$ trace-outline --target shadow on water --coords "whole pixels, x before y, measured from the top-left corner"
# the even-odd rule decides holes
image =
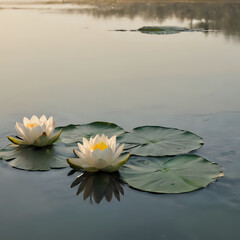
[[[89,198],[90,203],[93,204],[93,201],[98,204],[105,198],[109,202],[113,199],[113,195],[119,202],[121,197],[119,196],[124,195],[123,184],[120,180],[118,171],[114,173],[96,172],[97,173],[84,172],[79,175],[71,184],[71,188],[78,186],[77,194],[78,196],[81,192],[83,195],[83,199],[85,200]],[[68,173],[68,176],[73,175],[76,171],[72,170]]]

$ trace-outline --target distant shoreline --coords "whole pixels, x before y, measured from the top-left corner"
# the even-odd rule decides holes
[[[105,3],[122,3],[126,2],[131,3],[152,3],[156,2],[163,3],[170,3],[168,2],[175,3],[202,3],[210,3],[214,2],[223,3],[239,3],[240,1],[240,0],[93,0],[95,1],[87,0],[12,0],[14,1],[8,0],[0,0],[0,4],[17,4],[15,3],[22,4],[30,3],[39,4],[41,3],[50,4],[69,3],[94,4],[100,3],[98,4]]]

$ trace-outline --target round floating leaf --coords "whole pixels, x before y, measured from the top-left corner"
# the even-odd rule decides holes
[[[59,141],[66,143],[82,142],[82,138],[84,137],[88,139],[92,136],[105,134],[106,136],[110,137],[114,135],[118,136],[121,134],[125,132],[122,128],[115,124],[107,122],[92,122],[92,123],[81,125],[70,125],[63,127],[59,127],[59,129],[63,129],[62,133],[60,137]]]
[[[189,152],[200,148],[203,144],[202,138],[188,131],[171,128],[167,128],[159,126],[144,126],[133,129],[133,133],[125,133],[119,137],[119,141],[122,143],[132,144],[136,144],[137,147],[130,150],[132,155],[147,156],[171,156],[180,154],[184,154]]]
[[[49,170],[53,168],[61,168],[68,167],[68,162],[67,164],[66,158],[73,155],[72,151],[73,147],[71,146],[67,146],[63,144],[54,144],[56,145],[41,148],[35,147],[23,147],[15,145],[10,145],[0,151],[0,158],[7,161],[8,164],[14,167],[20,169],[37,171],[35,170]]]
[[[133,157],[131,162],[120,169],[120,174],[123,180],[127,183],[132,187],[144,191],[158,193],[179,193],[190,192],[205,187],[216,179],[223,176],[223,174],[220,166],[205,159],[199,156],[193,155],[183,155],[181,156],[177,156],[172,158],[168,157],[157,158],[149,157]]]

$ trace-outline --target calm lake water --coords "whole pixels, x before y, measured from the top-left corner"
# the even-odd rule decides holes
[[[128,130],[140,125],[160,125],[190,130],[204,138],[205,145],[195,153],[223,166],[225,177],[201,190],[190,193],[174,195],[144,193],[123,186],[124,195],[120,195],[120,201],[113,197],[111,203],[103,199],[98,205],[92,198],[92,205],[89,196],[85,201],[83,193],[76,195],[78,187],[69,188],[79,174],[68,175],[70,168],[45,172],[33,172],[23,171],[12,168],[4,161],[0,161],[0,187],[1,191],[0,210],[0,239],[6,240],[79,239],[134,239],[138,240],[155,239],[183,240],[239,239],[240,205],[240,66],[240,1],[213,2],[175,2],[148,1],[144,2],[126,1],[23,1],[0,0],[0,77],[1,83],[0,106],[0,148],[8,144],[6,136],[15,133],[14,126],[16,121],[21,122],[24,116],[47,114],[54,116],[57,125],[66,125],[70,123],[86,123],[97,120],[114,122]],[[119,29],[134,30],[144,26],[173,26],[202,29],[203,31],[163,35],[144,34],[139,32],[125,31],[113,31]]]

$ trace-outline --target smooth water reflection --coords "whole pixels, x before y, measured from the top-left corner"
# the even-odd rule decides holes
[[[140,2],[136,1],[124,2],[112,2],[110,5],[105,3],[108,1],[98,1],[91,4],[98,7],[81,9],[64,9],[61,11],[68,13],[85,13],[97,18],[107,18],[109,19],[113,17],[122,18],[126,17],[132,19],[138,17],[148,21],[152,21],[161,23],[170,18],[175,18],[185,23],[191,28],[200,28],[206,30],[215,30],[219,31],[228,37],[233,37],[237,40],[240,40],[240,25],[239,21],[240,9],[240,2],[237,1],[233,2],[222,2],[216,1],[202,2],[194,1],[190,3],[184,1],[168,3],[160,1]],[[77,0],[74,2],[80,4]]]
[[[147,13],[149,8],[142,7],[137,11],[119,17],[113,13],[114,17],[108,18],[95,16],[91,11],[98,11],[96,7],[87,8],[90,13],[74,14],[61,14],[56,10],[8,9],[1,9],[0,14],[0,75],[2,91],[0,97],[1,114],[22,114],[28,115],[45,113],[51,115],[57,113],[62,113],[62,119],[81,114],[81,118],[73,123],[87,122],[99,120],[108,113],[125,110],[132,111],[133,109],[159,111],[166,113],[207,113],[227,111],[239,111],[240,97],[239,66],[238,61],[240,53],[239,42],[227,41],[222,34],[194,32],[189,32],[168,36],[151,36],[135,32],[116,32],[108,30],[121,29],[136,29],[145,25],[160,25],[158,18],[153,19],[139,15],[139,11]],[[171,14],[160,24],[165,25],[189,25],[177,19]],[[97,112],[101,116],[97,119],[89,116]],[[123,12],[128,11],[128,7],[122,4]],[[232,13],[226,13],[231,19]]]
[[[0,77],[1,83],[0,106],[0,147],[8,145],[7,135],[15,134],[14,126],[16,121],[21,121],[24,116],[40,115],[44,113],[49,116],[54,115],[56,126],[87,123],[98,120],[113,122],[127,130],[144,125],[159,125],[189,130],[203,137],[205,145],[195,153],[223,166],[225,176],[217,182],[202,190],[186,194],[170,195],[144,193],[122,186],[125,194],[119,203],[114,194],[110,203],[103,199],[100,204],[91,205],[80,196],[76,196],[78,185],[74,189],[69,188],[76,177],[66,177],[70,169],[52,170],[48,172],[31,172],[14,169],[4,161],[0,161],[1,215],[0,220],[0,239],[18,240],[67,239],[81,238],[85,240],[100,239],[131,239],[142,240],[151,239],[217,240],[239,239],[240,183],[239,178],[240,164],[240,113],[239,26],[238,3],[159,3],[121,3],[101,1],[104,5],[98,7],[99,1],[90,2],[88,6],[68,3],[58,5],[50,4],[33,7],[30,3],[28,10],[25,6],[14,8],[14,4],[0,4]],[[193,25],[205,23],[209,19],[207,28],[214,29],[218,27],[221,31],[207,34],[198,32],[161,36],[143,34],[135,32],[116,32],[108,30],[121,29],[135,29],[148,25],[167,25],[189,27],[192,21]]]
[[[159,0],[151,1],[115,1],[104,0],[94,1],[84,0],[42,1],[44,0],[36,1],[28,1],[27,2],[19,1],[15,1],[11,2],[7,1],[3,1],[2,6],[3,9],[32,9],[71,14],[86,14],[96,18],[103,18],[107,19],[116,18],[130,18],[128,19],[141,18],[148,22],[152,21],[155,23],[161,24],[168,19],[173,19],[175,18],[189,28],[198,28],[206,30],[213,30],[217,32],[217,34],[223,34],[228,38],[233,38],[238,41],[240,40],[240,25],[239,21],[240,9],[240,1],[237,0],[233,1],[201,1],[195,0],[190,3],[185,1],[167,1],[169,2]]]
[[[83,172],[85,173],[82,173],[75,179],[71,185],[71,188],[75,187],[79,184],[78,189],[76,194],[79,195],[81,192],[83,196],[84,201],[85,200],[89,198],[89,202],[93,205],[93,200],[98,204],[102,201],[104,197],[109,202],[112,200],[113,196],[119,201],[120,201],[120,195],[124,195],[123,184],[120,179],[119,177],[119,173],[118,172],[112,173],[98,172],[94,173]],[[68,175],[72,175],[73,173],[71,170]]]

